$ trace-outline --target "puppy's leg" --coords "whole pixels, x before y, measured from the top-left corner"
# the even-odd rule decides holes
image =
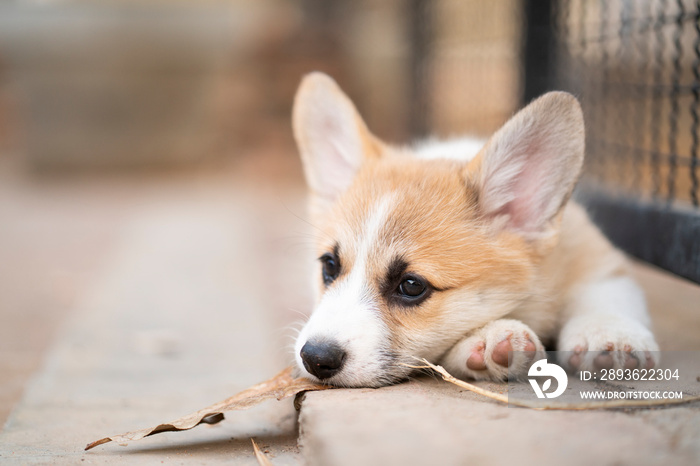
[[[514,373],[526,371],[530,361],[545,357],[544,348],[536,334],[526,325],[520,321],[509,319],[501,319],[490,322],[483,327],[472,332],[448,351],[441,361],[441,365],[454,376],[465,379],[486,380],[504,380],[508,378],[509,366],[508,351],[525,352],[529,353],[514,353],[510,368]]]
[[[650,368],[658,364],[658,346],[650,329],[650,320],[647,311],[643,292],[630,276],[618,276],[585,286],[576,293],[565,311],[566,318],[559,336],[558,350],[574,353],[560,355],[560,364],[571,370],[583,369],[592,370],[607,368]]]

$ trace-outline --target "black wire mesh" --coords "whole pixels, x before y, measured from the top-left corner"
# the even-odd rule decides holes
[[[700,146],[700,2],[683,0],[602,0],[598,2],[587,0],[571,0],[554,3],[552,11],[556,70],[550,87],[567,89],[578,95],[582,102],[587,123],[587,160],[585,174],[586,181],[609,191],[678,206],[690,205],[697,210],[699,205],[698,154]]]
[[[587,153],[582,182],[577,192],[577,199],[586,204],[593,219],[612,242],[633,256],[700,283],[700,223],[698,155],[700,148],[700,2],[687,0],[496,0],[489,2],[446,0],[413,0],[408,3],[414,20],[410,29],[413,59],[410,64],[414,109],[421,116],[411,124],[413,135],[421,136],[425,130],[447,135],[456,122],[460,128],[495,130],[511,113],[490,105],[503,91],[521,89],[525,103],[549,90],[562,89],[576,94],[583,105],[587,128]],[[523,74],[513,66],[498,66],[490,34],[499,25],[503,37],[510,40],[513,31],[523,32],[514,40],[500,41],[513,56],[501,54],[502,63],[512,63],[520,56]],[[445,25],[459,24],[458,34],[445,34]],[[479,107],[464,96],[487,96]],[[455,118],[462,108],[475,119]],[[485,115],[494,115],[484,126]],[[478,75],[488,79],[475,80]],[[512,23],[503,20],[508,15]]]

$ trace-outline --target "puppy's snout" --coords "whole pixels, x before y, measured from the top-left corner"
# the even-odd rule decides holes
[[[304,366],[309,373],[320,379],[327,379],[335,375],[340,372],[345,361],[346,357],[346,352],[336,343],[331,341],[315,342],[308,341],[301,349],[300,354]]]

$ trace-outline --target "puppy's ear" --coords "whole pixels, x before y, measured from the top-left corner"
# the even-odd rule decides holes
[[[293,126],[295,138],[299,148],[308,185],[314,194],[320,197],[322,201],[331,202],[350,185],[357,171],[365,158],[379,156],[379,142],[369,131],[351,101],[341,90],[332,78],[322,73],[315,72],[305,76],[302,81],[295,97],[293,113]]]
[[[479,208],[482,215],[530,239],[546,236],[554,226],[554,221],[570,197],[581,170],[585,146],[583,116],[579,103],[572,95],[562,92],[551,92],[539,98],[515,115],[493,136],[467,168],[467,176],[477,187],[479,194]]]

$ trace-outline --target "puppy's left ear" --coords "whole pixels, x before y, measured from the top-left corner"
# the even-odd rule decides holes
[[[379,155],[380,143],[370,132],[349,98],[344,94],[332,78],[320,72],[316,72],[305,75],[295,97],[293,113],[293,125],[294,133],[300,152],[308,185],[318,200],[325,204],[332,202],[344,191],[348,188],[364,160]]]
[[[579,104],[575,97],[565,92],[551,92],[537,99],[510,119],[489,141],[479,154],[467,167],[467,176],[478,190],[479,209],[482,216],[522,235],[527,239],[535,239],[547,236],[555,225],[555,220],[570,197],[581,170],[585,144],[583,115]]]

